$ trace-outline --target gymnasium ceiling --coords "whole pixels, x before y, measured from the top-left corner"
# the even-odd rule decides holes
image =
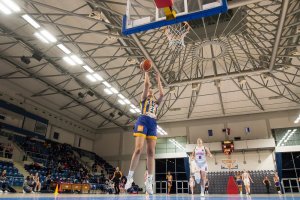
[[[134,105],[137,106],[142,92],[143,77],[138,64],[143,57],[151,57],[162,76],[166,94],[159,112],[159,121],[164,122],[237,115],[299,108],[300,80],[299,76],[300,56],[300,0],[273,1],[245,0],[229,1],[231,10],[227,14],[190,22],[193,28],[185,39],[186,47],[177,53],[168,47],[168,43],[161,29],[139,33],[134,36],[122,36],[121,31],[122,15],[125,11],[126,0],[14,0],[21,8],[20,13],[8,15],[0,14],[0,83],[3,96],[17,97],[33,107],[43,108],[55,120],[63,120],[67,123],[94,131],[98,129],[132,124],[137,114],[130,112],[130,105],[122,105],[118,102],[120,98],[117,94],[109,95],[103,91],[107,86],[98,80],[94,82],[87,79],[88,72],[80,65],[70,66],[63,59],[66,55],[55,45],[63,44],[74,54],[78,56],[96,73],[100,75]],[[45,44],[32,35],[38,31],[20,17],[26,13],[58,39],[56,43]],[[99,13],[101,19],[89,17],[92,11]],[[26,64],[20,60],[22,56],[29,57],[31,62]],[[34,54],[43,58],[39,61],[30,57]],[[146,8],[141,5],[139,12],[144,13]],[[138,1],[142,5],[148,3],[144,0]]]

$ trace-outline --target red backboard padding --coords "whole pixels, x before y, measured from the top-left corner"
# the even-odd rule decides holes
[[[238,187],[235,181],[233,176],[230,176],[228,180],[227,189],[227,194],[239,194],[239,192]]]
[[[157,8],[159,8],[172,7],[173,5],[174,0],[154,0]]]

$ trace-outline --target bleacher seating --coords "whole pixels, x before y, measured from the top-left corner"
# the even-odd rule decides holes
[[[34,160],[35,162],[40,163],[44,165],[48,164],[47,163],[49,153],[49,149],[45,147],[45,143],[40,141],[35,140],[31,140],[28,138],[17,135],[14,135],[13,140],[26,154],[28,156]]]
[[[0,162],[0,172],[1,174],[3,170],[6,170],[7,174],[7,178],[10,185],[13,186],[22,186],[24,181],[24,176],[20,173],[19,172],[17,168],[15,167],[14,166],[13,162],[1,161]]]
[[[226,171],[228,172],[209,172],[208,175],[209,182],[210,184],[209,189],[209,193],[212,194],[226,194],[227,184],[230,175],[231,176],[235,176],[235,172],[230,172]],[[251,193],[256,194],[266,194],[266,189],[263,183],[263,180],[265,176],[269,176],[268,177],[271,182],[270,193],[276,193],[274,186],[273,179],[274,171],[268,170],[262,170],[258,171],[249,171],[250,174],[253,180],[254,184],[251,184]],[[243,193],[245,193],[245,189],[243,185]]]
[[[95,153],[81,149],[72,147],[74,148],[72,149],[77,152],[80,156],[84,156],[90,158],[90,159],[95,161],[95,163],[97,163],[108,173],[106,174],[110,174],[114,172],[115,170],[115,168],[107,162],[101,157],[99,156]]]

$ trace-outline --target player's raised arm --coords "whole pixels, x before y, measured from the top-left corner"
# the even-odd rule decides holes
[[[157,103],[160,104],[164,96],[164,94],[163,87],[161,81],[160,76],[157,72],[156,74],[157,84],[158,85],[159,93],[159,98],[157,99]]]
[[[141,97],[141,101],[144,101],[147,97],[148,92],[150,87],[150,83],[149,74],[148,72],[145,72],[144,87],[144,89]]]

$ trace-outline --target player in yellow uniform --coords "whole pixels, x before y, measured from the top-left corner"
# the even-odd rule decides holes
[[[157,83],[159,91],[159,97],[157,100],[153,94],[153,92],[150,88],[150,84],[149,73],[145,72],[144,90],[143,91],[140,104],[141,108],[141,114],[137,120],[134,127],[135,144],[135,148],[134,152],[132,156],[131,163],[125,187],[126,190],[130,188],[132,184],[134,171],[138,164],[145,140],[146,140],[147,144],[147,162],[148,176],[146,182],[146,190],[149,195],[153,194],[153,190],[152,186],[154,166],[154,159],[156,142],[157,136],[156,137],[157,131],[157,121],[156,123],[157,115],[157,109],[162,100],[164,95],[162,85],[159,74],[156,74]]]

